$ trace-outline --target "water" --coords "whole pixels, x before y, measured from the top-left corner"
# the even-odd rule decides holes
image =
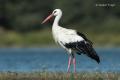
[[[66,72],[67,66],[68,56],[64,50],[63,49],[55,48],[0,48],[0,71],[19,71],[23,72],[38,71],[45,71],[43,70],[52,71],[62,71]],[[120,48],[109,48],[105,49],[101,48],[97,48],[96,50],[101,59],[101,63],[99,64],[98,64],[93,60],[84,55],[76,55],[77,61],[77,71],[98,71],[105,72],[109,71],[116,72],[120,72]],[[73,67],[71,67],[71,70],[73,70]]]

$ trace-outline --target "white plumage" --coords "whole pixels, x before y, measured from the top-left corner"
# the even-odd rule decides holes
[[[56,42],[59,42],[57,43],[62,42],[64,44],[74,42],[83,41],[84,39],[80,36],[78,36],[75,30],[67,29],[63,28],[59,26],[56,27],[60,27],[59,31],[57,28],[57,30],[53,29],[53,30],[53,36],[56,36],[54,38]],[[55,30],[57,32],[54,33]]]
[[[68,71],[69,73],[70,64],[71,66],[71,61],[73,61],[74,66],[74,72],[76,72],[76,68],[75,67],[76,67],[76,63],[75,54],[76,53],[80,55],[81,53],[85,54],[89,57],[95,60],[99,63],[100,62],[99,57],[96,53],[94,49],[93,50],[92,42],[86,38],[86,36],[84,34],[80,33],[75,30],[63,28],[64,27],[59,26],[59,21],[62,15],[62,11],[59,9],[55,9],[50,16],[49,16],[41,23],[44,23],[52,17],[55,16],[55,19],[53,23],[52,29],[52,33],[55,41],[57,43],[62,47],[68,51],[69,57],[68,67]]]

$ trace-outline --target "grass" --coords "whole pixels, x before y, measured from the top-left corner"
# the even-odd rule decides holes
[[[5,45],[5,47],[8,46],[19,46],[17,47],[22,46],[22,47],[26,46],[24,47],[29,46],[38,46],[49,45],[53,44],[53,40],[52,37],[53,39],[51,31],[47,29],[48,30],[42,30],[33,32],[25,33],[21,34],[23,33],[13,32],[14,31],[9,31],[5,32],[7,31],[0,33],[0,46],[4,47]]]
[[[96,21],[94,20],[92,21],[88,19],[88,21],[86,21],[86,20],[80,23],[78,22],[69,23],[69,25],[65,25],[63,26],[68,26],[70,28],[71,25],[71,28],[75,29],[80,32],[83,32],[89,39],[95,43],[94,45],[97,46],[120,46],[120,19],[116,17],[112,16],[113,17],[108,17],[104,20]],[[31,31],[27,33],[20,33],[13,31],[15,30],[11,31],[7,31],[2,28],[0,28],[0,47],[9,46],[12,47],[10,46],[21,47],[25,47],[23,46],[28,47],[26,46],[31,47],[35,46],[35,47],[39,46],[48,45],[55,45],[52,35],[51,28],[52,25],[46,25],[48,26],[42,25],[40,26],[42,27],[46,27],[46,28],[39,30],[35,31]],[[36,26],[30,25],[34,27]],[[16,27],[17,29],[17,26]]]
[[[33,46],[37,47],[45,45],[55,45],[55,43],[53,39],[51,29],[43,29],[45,30],[41,30],[27,33],[21,33],[10,31],[6,31],[0,32],[0,46],[3,47],[7,47],[5,46],[10,47],[8,46],[12,47],[11,46],[15,47],[13,46],[18,47],[35,47]],[[120,46],[120,38],[119,33],[113,32],[115,33],[105,32],[97,32],[93,30],[88,29],[90,30],[87,31],[83,30],[83,33],[86,34],[86,35],[89,39],[95,43],[95,46]]]
[[[67,73],[59,72],[25,72],[27,73],[23,72],[17,72],[19,73],[13,72],[0,72],[0,80],[119,80],[120,78],[120,73],[106,72],[107,73],[96,72],[90,73],[92,72],[85,72],[77,73],[75,77],[72,73],[68,76]]]

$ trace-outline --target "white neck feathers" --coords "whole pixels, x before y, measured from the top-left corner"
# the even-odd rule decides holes
[[[53,21],[53,26],[59,26],[59,22],[62,16],[62,13],[58,14],[55,18],[54,23]]]

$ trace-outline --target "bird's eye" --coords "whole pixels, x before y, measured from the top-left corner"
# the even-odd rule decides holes
[[[56,13],[56,11],[53,12]]]

